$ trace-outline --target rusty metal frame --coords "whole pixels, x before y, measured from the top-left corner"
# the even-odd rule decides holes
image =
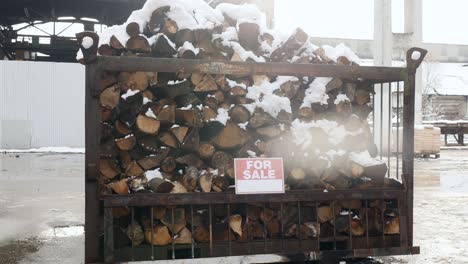
[[[224,203],[265,202],[294,202],[357,199],[367,199],[397,199],[400,207],[401,229],[400,235],[401,247],[395,248],[370,248],[363,250],[336,250],[328,252],[308,252],[308,256],[323,257],[329,254],[334,256],[355,257],[401,254],[414,254],[419,252],[419,247],[413,247],[413,201],[414,183],[413,174],[414,128],[414,112],[415,74],[427,51],[419,48],[411,48],[407,54],[407,67],[381,67],[302,64],[217,61],[139,57],[117,57],[95,56],[97,47],[93,46],[88,53],[84,51],[86,68],[86,127],[85,190],[86,194],[85,225],[85,263],[113,262],[112,254],[104,259],[104,254],[111,254],[112,250],[100,244],[100,234],[104,231],[106,242],[112,238],[112,207],[125,206],[154,206],[158,204],[208,204]],[[100,121],[99,89],[97,85],[99,78],[104,71],[142,71],[165,72],[203,72],[215,74],[242,75],[255,75],[259,74],[276,75],[331,77],[367,81],[371,83],[404,82],[405,86],[404,92],[403,133],[403,165],[402,178],[405,188],[401,190],[389,189],[359,190],[338,190],[325,193],[321,190],[289,191],[284,194],[266,195],[236,195],[230,192],[220,193],[161,194],[117,196],[113,195],[100,198],[98,191],[99,163]],[[411,55],[415,52],[422,54],[417,60],[413,60]],[[104,222],[104,230],[99,225]]]

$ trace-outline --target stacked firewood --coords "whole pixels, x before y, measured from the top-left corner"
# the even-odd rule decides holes
[[[372,108],[370,104],[373,91],[373,85],[363,80],[301,76],[232,75],[176,72],[104,72],[99,81],[101,112],[100,179],[100,194],[215,192],[226,191],[234,182],[233,159],[249,157],[283,157],[287,189],[316,189],[325,190],[382,187],[400,187],[401,183],[386,178],[387,166],[383,161],[375,159],[378,153],[368,121]],[[285,39],[266,27],[261,13],[254,6],[222,4],[213,9],[200,0],[187,2],[177,1],[150,0],[141,10],[135,11],[124,25],[111,27],[99,36],[98,54],[108,56],[148,56],[152,57],[236,61],[276,62],[355,65],[359,61],[347,47],[314,46],[305,32],[299,28]],[[319,204],[316,210],[315,204],[303,204],[299,226],[297,205],[287,205],[281,213],[277,204],[241,206],[233,204],[229,215],[224,206],[213,206],[213,240],[239,240],[281,237],[281,222],[285,237],[303,237],[328,236],[334,232],[364,236],[366,214],[370,218],[368,225],[371,233],[399,234],[399,220],[395,204],[381,201],[369,202],[367,210],[361,200]],[[130,224],[129,208],[114,208],[114,217],[124,219],[123,230],[115,228],[125,238],[129,238],[136,245],[146,242],[156,245],[181,244],[209,241],[207,208],[197,208],[192,220],[187,207],[160,207],[149,210],[138,209],[135,222]],[[95,39],[83,34],[78,37],[84,55],[92,46]],[[192,223],[194,227],[193,233],[189,230]]]
[[[300,76],[272,76],[260,75],[246,76],[216,75],[201,73],[105,72],[99,81],[102,128],[100,154],[101,189],[103,193],[126,194],[136,192],[168,193],[225,191],[234,181],[233,159],[243,157],[283,157],[287,188],[308,188],[331,189],[364,188],[386,185],[399,186],[399,182],[383,180],[388,168],[385,163],[374,158],[377,152],[367,120],[372,108],[370,104],[373,89],[372,85],[362,80]],[[261,14],[254,6],[222,4],[215,10],[196,1],[213,14],[207,17],[217,17],[204,24],[188,25],[178,12],[183,7],[176,4],[162,5],[163,1],[149,1],[142,10],[150,15],[144,24],[138,18],[138,11],[134,12],[126,24],[109,28],[100,37],[98,50],[99,55],[122,56],[146,56],[172,58],[242,61],[307,63],[349,65],[356,65],[357,58],[350,50],[341,45],[335,48],[329,46],[317,47],[310,43],[309,36],[299,28],[283,41],[262,23]],[[80,36],[79,40],[84,51],[92,45],[92,38]],[[248,14],[246,19],[241,18],[243,13]]]
[[[300,214],[297,204],[283,204],[283,212],[280,204],[271,203],[267,204],[251,204],[247,205],[231,204],[229,214],[226,205],[212,205],[212,213],[211,217],[213,242],[226,241],[232,241],[243,242],[267,239],[314,239],[318,237],[327,238],[342,236],[362,237],[368,235],[369,237],[399,234],[400,221],[395,201],[370,200],[366,209],[364,201],[359,200],[343,200],[330,203],[317,204],[313,203],[301,203]],[[134,221],[131,223],[130,212],[127,208],[114,208],[114,216],[117,220],[114,232],[118,247],[128,246],[132,241],[134,246],[144,243],[160,246],[175,244],[191,244],[192,242],[205,243],[210,241],[210,218],[208,206],[193,206],[193,219],[190,207],[186,206],[176,207],[157,206],[150,208],[137,208],[134,212]]]

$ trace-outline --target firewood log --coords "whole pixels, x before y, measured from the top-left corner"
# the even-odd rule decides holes
[[[127,176],[141,176],[144,172],[144,171],[139,164],[135,161],[133,161],[133,162],[129,164],[125,172]]]
[[[189,110],[185,110],[177,109],[176,112],[176,120],[178,124],[184,125],[192,127],[202,127],[203,125],[203,117],[201,112],[197,108],[193,108]]]
[[[205,143],[200,143],[198,149],[198,154],[200,157],[201,158],[207,160],[211,159],[211,158],[216,150],[214,146],[212,144],[204,142]]]
[[[197,84],[195,84],[195,88],[192,90],[195,92],[203,92],[216,91],[218,88],[216,84],[215,79],[209,74],[205,74],[201,80],[196,79],[195,82],[197,82]],[[192,83],[194,83],[194,82],[193,78],[194,74],[192,74]]]
[[[257,51],[260,45],[259,41],[260,31],[259,25],[255,23],[243,22],[245,23],[242,23],[238,24],[238,34],[239,42],[242,46],[248,50],[255,51]]]
[[[174,148],[178,148],[179,147],[179,143],[176,137],[171,133],[167,131],[159,133],[159,139],[162,144],[168,147]]]
[[[126,49],[131,51],[135,53],[149,53],[151,52],[151,48],[149,44],[147,39],[143,36],[141,35],[137,35],[139,36],[130,37],[127,41],[126,45]]]
[[[160,193],[170,193],[174,188],[175,187],[174,184],[169,181],[159,178],[153,178],[148,182],[148,186],[153,192]]]
[[[400,226],[400,221],[399,217],[393,217],[391,220],[387,221],[386,220],[384,231],[385,234],[399,234],[400,232],[399,228]]]
[[[169,18],[164,22],[162,29],[162,33],[163,33],[167,36],[172,37],[177,33],[178,29],[178,27],[177,22]]]
[[[228,181],[227,177],[221,176],[217,176],[213,177],[212,185],[212,189],[216,192],[222,192],[228,189],[229,185],[229,181]]]
[[[173,124],[175,123],[176,115],[176,106],[174,105],[165,105],[157,114],[157,119],[162,123],[160,124],[168,125]]]
[[[125,48],[124,47],[122,43],[114,36],[116,35],[112,35],[110,39],[110,42],[109,43],[112,48],[117,50],[121,50]]]
[[[355,99],[354,97],[355,102],[359,105],[364,105],[370,102],[370,94],[367,90],[363,89],[357,89],[355,92]]]
[[[203,161],[195,154],[193,153],[192,153],[176,158],[176,162],[180,164],[183,164],[188,166],[192,166],[197,168],[201,168],[205,167],[205,165]]]
[[[198,176],[199,171],[198,170],[196,167],[188,167],[183,177],[181,182],[187,190],[187,191],[191,192],[195,190],[197,186]]]
[[[109,186],[114,192],[118,194],[125,195],[129,193],[129,189],[127,184],[127,180],[125,179],[123,179],[118,181],[110,183]]]
[[[192,235],[190,231],[185,227],[176,235],[176,239],[175,237],[174,242],[176,244],[191,244],[192,242]]]
[[[175,186],[174,187],[171,192],[172,193],[186,193],[188,192],[186,188],[180,183],[176,181],[171,183]]]
[[[258,128],[257,127],[256,132],[259,136],[269,138],[273,138],[277,137],[281,135],[281,130],[279,126],[275,125],[270,125],[272,126],[267,126]]]
[[[150,48],[152,56],[159,57],[170,57],[177,53],[177,51],[173,45],[174,45],[166,35],[162,34],[157,37],[156,41],[152,44]]]
[[[181,46],[186,42],[192,43],[194,42],[194,38],[193,31],[189,29],[180,29],[182,30],[178,30],[175,35],[175,43],[177,46]]]
[[[244,123],[249,121],[250,117],[250,113],[245,107],[240,105],[235,105],[237,106],[232,107],[229,111],[230,120],[233,122],[237,124],[240,123]]]
[[[226,125],[222,131],[213,139],[212,143],[217,147],[221,149],[232,149],[240,146],[246,143],[250,139],[250,135],[246,131],[242,129],[236,124],[232,122],[228,121]]]
[[[258,128],[263,126],[272,125],[276,123],[276,120],[270,115],[261,110],[257,109],[254,113],[249,122],[248,126],[252,128]]]
[[[173,172],[175,170],[176,166],[176,162],[174,158],[175,157],[172,157],[168,156],[161,161],[161,166],[160,164],[161,171],[166,172]]]
[[[213,155],[211,161],[211,166],[216,169],[218,169],[218,173],[223,176],[227,174],[230,168],[233,168],[234,161],[232,155],[226,152],[220,151],[216,151]]]
[[[129,89],[132,90],[137,90],[141,91],[145,90],[148,86],[149,83],[147,74],[144,72],[132,72],[134,73],[126,72],[121,72],[118,77],[118,84],[121,90],[125,92]]]
[[[232,231],[237,235],[240,237],[242,236],[242,219],[241,215],[235,214],[237,215],[231,215],[229,218],[229,226]]]
[[[137,118],[136,123],[137,128],[142,132],[146,134],[154,135],[158,133],[160,126],[160,121],[151,117],[149,117],[145,115],[140,114]]]
[[[177,233],[181,231],[185,226],[186,225],[185,212],[184,208],[173,208],[175,209],[170,209],[166,210],[166,212],[165,216],[161,220],[162,223],[167,226],[169,230],[173,233]]]
[[[198,242],[208,242],[210,241],[210,237],[209,230],[204,226],[199,225],[201,226],[196,226],[194,229],[194,235],[193,233],[194,239]]]
[[[190,128],[182,126],[178,126],[176,127],[172,127],[170,130],[175,137],[181,145],[183,143],[189,129]]]
[[[203,170],[205,171],[202,171],[198,179],[198,186],[199,186],[201,191],[204,192],[210,192],[212,187],[213,177],[213,175],[209,172],[207,170]]]
[[[142,228],[138,223],[134,223],[133,226],[131,223],[127,228],[126,233],[128,237],[132,242],[133,245],[136,246],[140,245],[144,240],[145,239],[145,235]]]
[[[146,230],[145,231],[144,236],[147,242],[154,245],[159,246],[164,246],[168,245],[172,242],[172,238],[169,232],[169,230],[167,226],[159,224],[155,226]]]
[[[267,207],[263,209],[260,214],[260,218],[262,222],[266,223],[272,220],[275,215],[275,211]]]
[[[101,94],[100,95],[100,103],[101,105],[110,109],[114,109],[119,104],[120,98],[120,90],[118,86],[114,85],[103,90]]]
[[[115,177],[120,174],[120,170],[118,166],[115,162],[115,161],[108,159],[100,159],[99,166],[100,171],[101,175],[102,175],[108,179],[111,179]]]
[[[267,233],[269,237],[275,239],[275,238],[279,238],[281,234],[281,228],[280,221],[276,219],[274,219],[266,223]]]
[[[131,37],[137,37],[141,33],[140,30],[139,24],[135,22],[131,22],[127,24],[126,29],[127,34]]]

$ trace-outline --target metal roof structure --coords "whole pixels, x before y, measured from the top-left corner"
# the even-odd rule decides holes
[[[110,25],[123,23],[133,10],[141,8],[146,0],[9,0],[0,2],[0,58],[4,56],[10,59],[33,59],[29,54],[37,52],[48,55],[48,57],[36,57],[35,60],[44,60],[62,62],[70,62],[75,61],[75,57],[78,46],[75,38],[59,36],[61,32],[50,34],[44,31],[44,36],[22,36],[27,38],[32,41],[18,41],[19,34],[18,33],[19,29],[13,29],[13,25],[23,23],[27,23],[26,27],[35,27],[39,24],[50,22],[59,22],[80,23],[84,25],[85,30],[94,30],[94,24],[99,24]],[[38,37],[49,38],[48,43],[41,43]],[[70,17],[66,19],[58,19],[58,18]]]

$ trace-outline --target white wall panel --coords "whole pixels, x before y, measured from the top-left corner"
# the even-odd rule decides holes
[[[85,75],[84,66],[73,63],[30,62],[16,61],[0,61],[0,121],[0,148],[33,148],[53,146],[84,147],[84,93]],[[14,133],[20,129],[22,133]]]

